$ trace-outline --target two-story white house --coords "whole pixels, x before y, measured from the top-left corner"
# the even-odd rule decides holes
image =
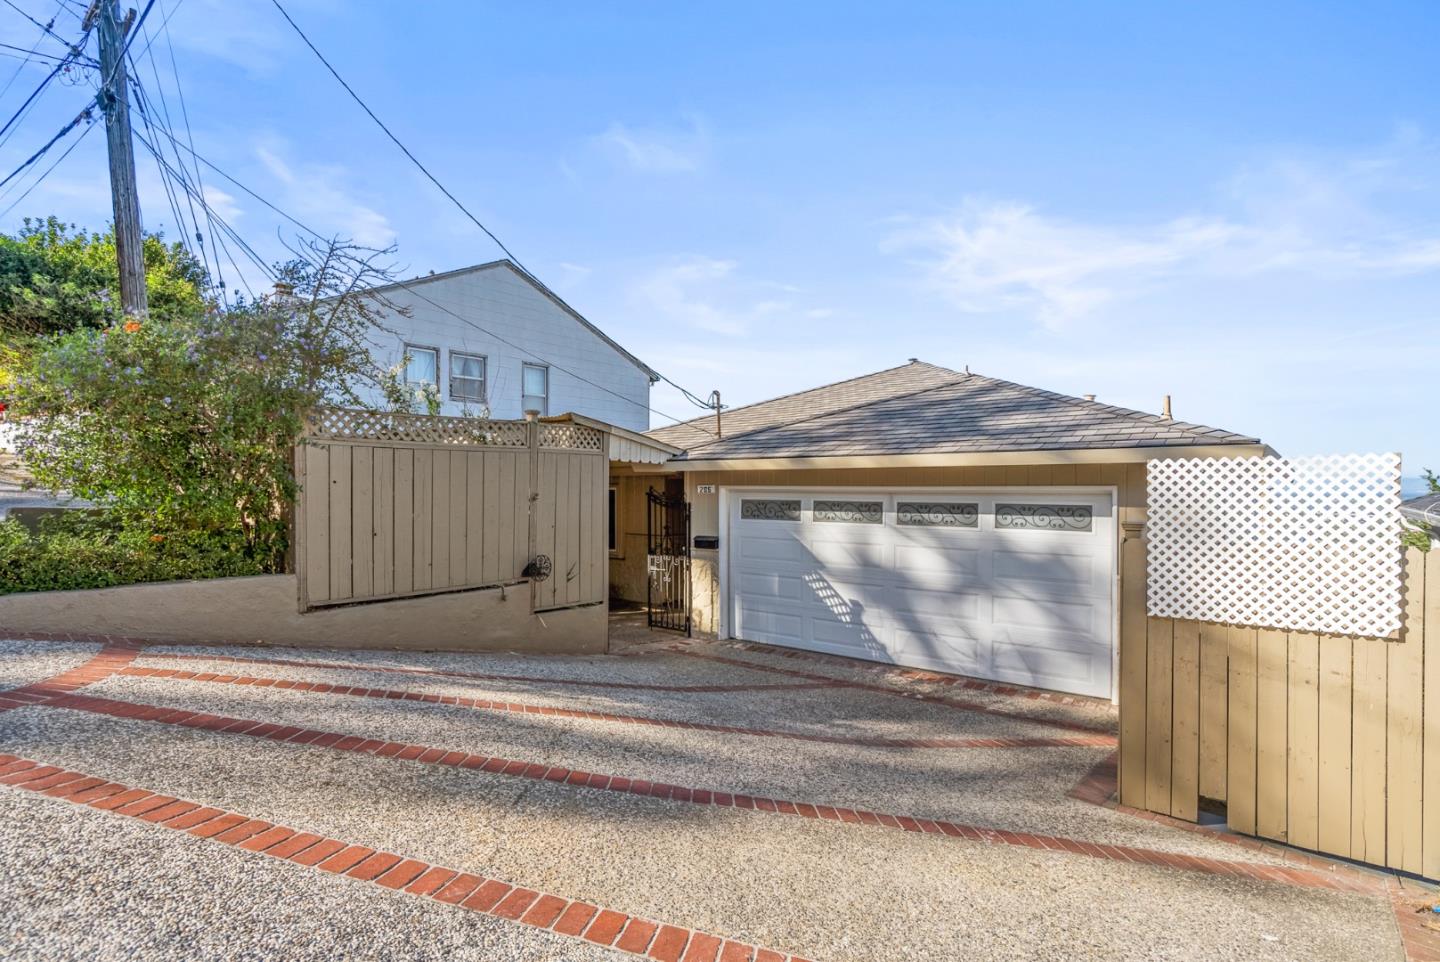
[[[430,383],[437,389],[443,415],[487,415],[499,419],[514,419],[533,409],[545,415],[573,412],[638,432],[649,429],[649,392],[658,375],[561,299],[509,261],[504,259],[376,288],[389,303],[409,309],[409,316],[392,315],[384,321],[390,332],[376,336],[375,360],[386,369],[404,363],[403,378],[414,389]],[[380,405],[379,392],[365,399]]]

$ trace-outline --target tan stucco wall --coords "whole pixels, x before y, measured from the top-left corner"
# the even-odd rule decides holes
[[[322,608],[303,614],[298,611],[296,578],[292,575],[266,576],[136,585],[94,590],[26,593],[0,597],[0,632],[47,632],[113,635],[197,643],[248,643],[366,649],[517,651],[549,653],[593,653],[606,651],[608,624],[606,604],[532,614],[529,586],[470,591],[336,608]]]

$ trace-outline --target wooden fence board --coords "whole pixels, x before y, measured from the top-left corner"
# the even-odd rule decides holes
[[[352,596],[365,597],[374,594],[374,534],[373,527],[374,505],[374,449],[368,446],[351,447],[352,461],[352,484],[350,525],[352,542]]]
[[[473,583],[467,574],[468,498],[467,469],[470,455],[462,449],[451,453],[449,485],[451,503],[450,507],[449,536],[449,585],[462,586]]]
[[[1354,689],[1353,712],[1351,857],[1367,862],[1382,863],[1385,857],[1385,823],[1387,643],[1383,640],[1359,639],[1354,644]]]
[[[1173,720],[1173,623],[1168,619],[1149,618],[1146,628],[1147,643],[1146,652],[1147,665],[1146,702],[1148,719],[1146,727],[1146,769],[1145,808],[1169,814],[1171,798],[1172,724]]]
[[[405,594],[414,590],[414,513],[415,509],[414,450],[396,449],[395,454],[395,504],[394,537],[395,541],[394,582],[396,594]]]
[[[484,536],[483,527],[493,523],[493,519],[487,519],[485,515],[484,487],[485,473],[485,455],[480,452],[471,452],[466,455],[466,524],[464,574],[463,584],[486,584],[484,569]]]
[[[1257,636],[1256,703],[1256,835],[1283,841],[1287,836],[1286,813],[1287,809],[1286,736],[1288,692],[1287,677],[1289,651],[1286,632],[1263,630]]]
[[[1319,715],[1319,640],[1315,634],[1293,633],[1289,637],[1289,658],[1287,736],[1287,808],[1285,813],[1288,840],[1291,844],[1310,849],[1316,848],[1318,833],[1319,787],[1318,719]]]
[[[500,515],[501,494],[500,471],[502,463],[508,470],[510,466],[502,455],[487,452],[482,455],[484,467],[484,517],[488,520],[481,531],[483,544],[482,583],[493,583],[503,580],[502,569],[506,568],[507,558],[503,558],[499,549],[503,520]]]
[[[416,591],[429,590],[434,586],[433,571],[433,558],[434,450],[416,448],[414,452],[413,501],[413,584]]]
[[[1256,834],[1256,756],[1257,750],[1256,727],[1256,630],[1247,628],[1231,628],[1230,636],[1228,703],[1227,822],[1233,830],[1247,834]]]
[[[453,509],[451,494],[451,473],[450,468],[453,451],[434,451],[433,456],[432,479],[433,498],[431,508],[431,556],[432,588],[443,588],[451,585],[450,570],[450,546]]]
[[[1169,815],[1193,821],[1198,817],[1200,750],[1200,727],[1199,704],[1201,687],[1200,642],[1199,625],[1194,621],[1178,621],[1173,622],[1173,658],[1171,792]]]
[[[1388,684],[1386,702],[1387,806],[1386,829],[1386,864],[1411,872],[1419,871],[1422,863],[1423,719],[1423,683],[1424,553],[1411,548],[1407,553],[1405,577],[1406,608],[1403,626],[1398,641],[1386,645],[1388,660]]]
[[[1226,749],[1228,665],[1228,629],[1223,626],[1202,623],[1197,625],[1200,639],[1199,766],[1198,794],[1203,797],[1223,802],[1226,797]]]
[[[352,530],[349,521],[351,517],[352,457],[349,445],[330,445],[330,465],[329,512],[331,518],[329,563],[330,569],[330,599],[345,600],[352,597]]]
[[[302,448],[305,468],[302,480],[302,495],[306,500],[302,514],[305,526],[302,535],[306,542],[304,549],[299,555],[303,558],[306,596],[311,603],[328,601],[330,597],[329,572],[329,446],[311,443]]]
[[[1347,637],[1321,636],[1318,643],[1318,717],[1317,721],[1318,799],[1317,849],[1349,858],[1351,850],[1352,764],[1353,641]]]
[[[372,520],[374,535],[373,557],[374,561],[374,592],[379,595],[395,594],[394,564],[395,560],[395,478],[394,471],[396,451],[387,447],[376,447],[374,458],[374,509]]]

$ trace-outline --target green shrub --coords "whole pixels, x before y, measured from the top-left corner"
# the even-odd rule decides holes
[[[241,536],[181,530],[167,533],[149,532],[121,527],[112,519],[75,513],[46,519],[34,535],[16,520],[0,521],[0,595],[19,592],[98,588],[137,583],[263,574],[264,560],[254,556]]]

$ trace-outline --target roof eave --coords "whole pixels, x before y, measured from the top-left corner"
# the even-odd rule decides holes
[[[1259,441],[1208,445],[1182,445],[1079,449],[1036,449],[1009,451],[856,455],[799,457],[699,458],[672,459],[666,466],[680,472],[750,470],[858,469],[869,468],[994,466],[1001,465],[1043,465],[1141,463],[1166,458],[1225,458],[1274,456],[1274,450]]]

